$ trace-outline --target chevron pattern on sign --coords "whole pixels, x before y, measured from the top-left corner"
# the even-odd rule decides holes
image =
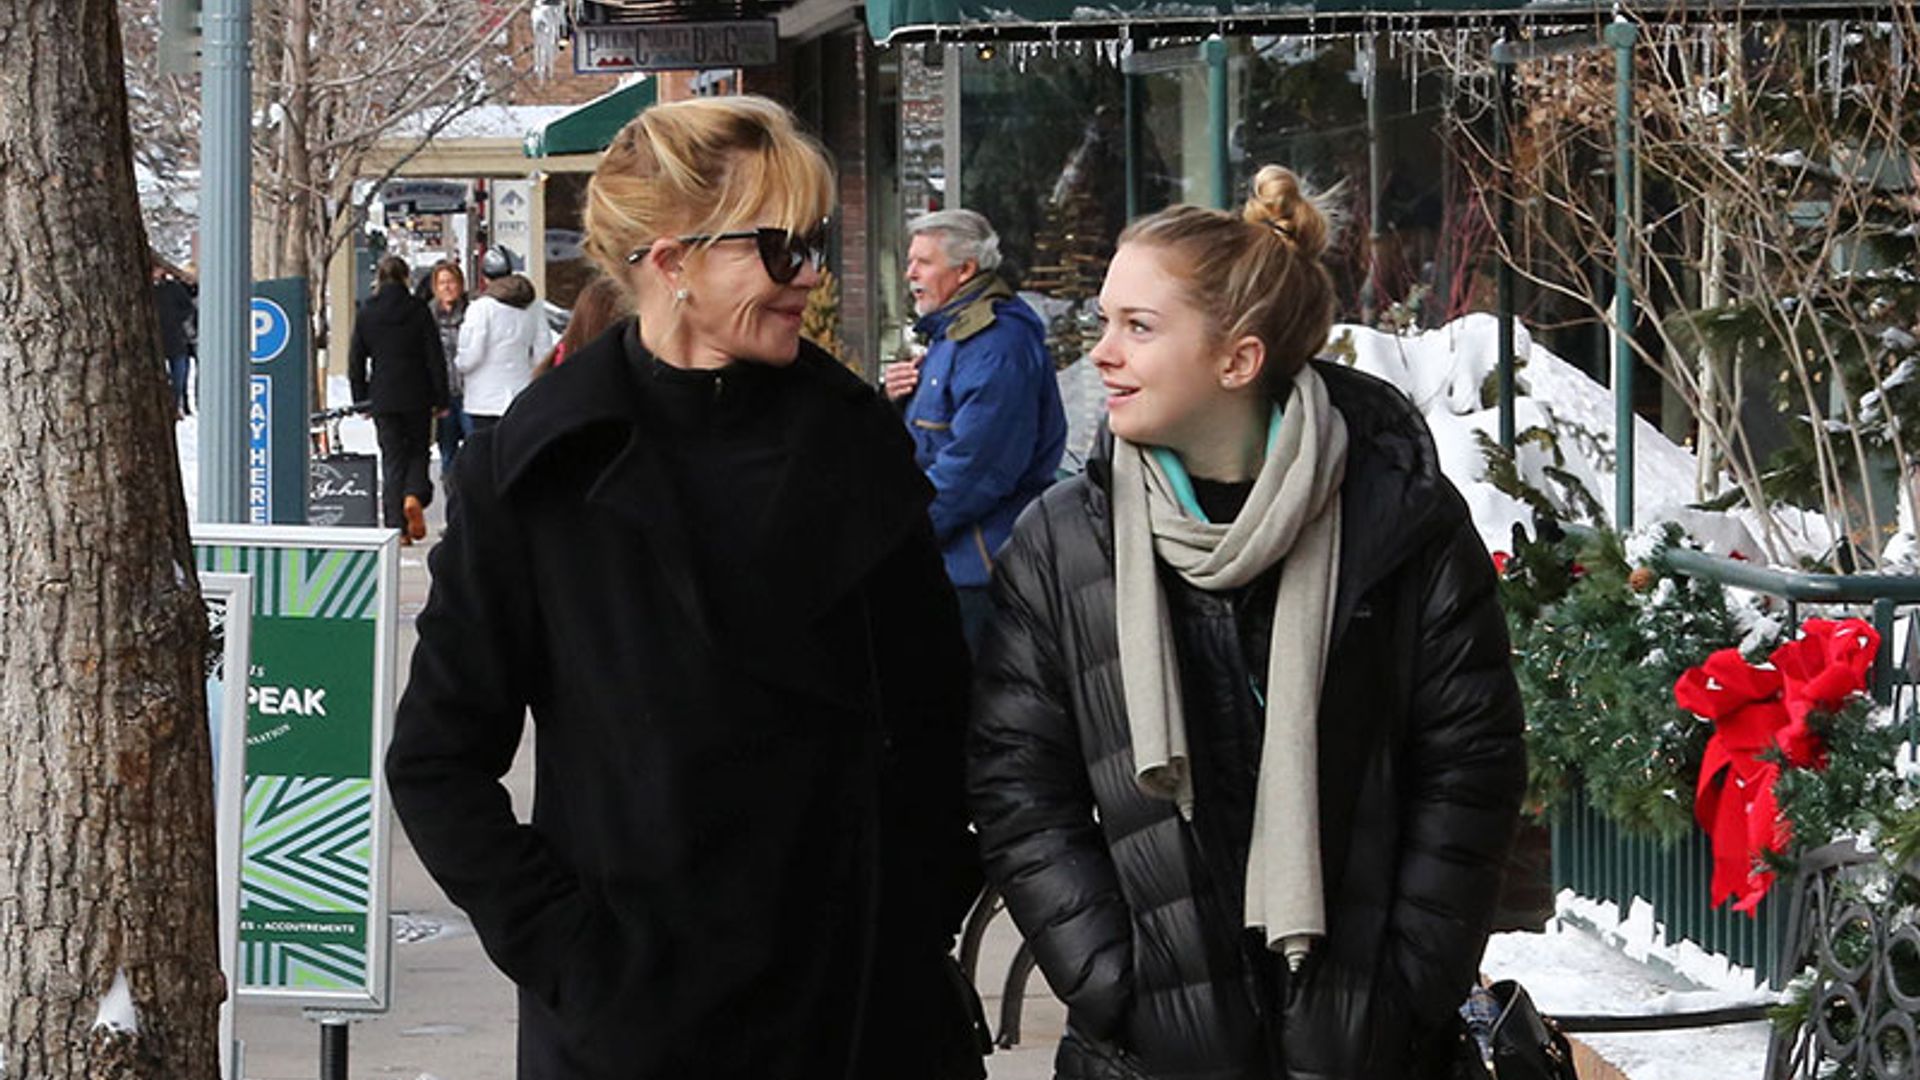
[[[224,545],[195,547],[199,570],[251,574],[254,578],[254,614],[270,616],[303,616],[336,619],[374,619],[379,580],[379,552],[370,550],[288,549]]]
[[[371,780],[261,776],[249,778],[244,792],[242,906],[282,911],[365,913],[370,903],[372,864],[372,785]]]
[[[243,944],[241,960],[243,985],[252,987],[305,988],[336,990],[358,990],[365,985],[367,958],[363,950],[352,946],[247,942]]]

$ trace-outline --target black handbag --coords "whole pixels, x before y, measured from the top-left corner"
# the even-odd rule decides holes
[[[975,987],[962,970],[958,961],[950,955],[944,958],[947,977],[958,1011],[965,1016],[972,1046],[978,1056],[984,1057],[992,1054],[995,1048],[993,1034],[987,1020],[982,1002]]]
[[[1501,980],[1487,988],[1498,1006],[1498,1013],[1491,1026],[1490,1037],[1494,1080],[1578,1080],[1570,1042],[1558,1027],[1539,1013],[1527,992],[1516,980]]]

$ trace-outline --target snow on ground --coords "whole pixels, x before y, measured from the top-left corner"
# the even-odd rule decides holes
[[[198,412],[175,423],[175,438],[188,519],[197,522],[198,460]],[[342,419],[339,423],[340,445],[334,449],[357,453],[373,454],[377,452],[377,438],[371,418],[363,414]],[[343,376],[330,376],[327,383],[327,402],[325,408],[337,408],[351,404],[351,391],[348,380]]]
[[[1559,915],[1543,934],[1505,933],[1491,937],[1481,967],[1491,979],[1517,978],[1546,1015],[1660,1014],[1772,1002],[1775,997],[1754,981],[1751,971],[1734,967],[1686,942],[1668,946],[1645,905],[1637,903],[1624,921],[1618,918],[1613,905],[1594,903],[1564,891],[1558,899]],[[1635,1080],[1702,1080],[1709,1077],[1756,1078],[1763,1074],[1768,1042],[1768,1023],[1758,1022],[1660,1032],[1581,1034],[1575,1036]]]

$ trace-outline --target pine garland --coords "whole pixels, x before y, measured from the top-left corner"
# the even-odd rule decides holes
[[[1711,727],[1675,705],[1671,690],[1680,673],[1739,636],[1720,585],[1675,574],[1662,555],[1683,538],[1678,527],[1671,525],[1648,564],[1630,568],[1619,536],[1601,531],[1584,543],[1545,528],[1539,541],[1518,537],[1501,584],[1528,722],[1530,805],[1541,814],[1560,804],[1577,788],[1627,831],[1667,838],[1679,836],[1692,826],[1693,786]]]

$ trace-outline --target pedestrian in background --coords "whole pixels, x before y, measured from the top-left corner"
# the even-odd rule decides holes
[[[632,316],[631,299],[616,279],[602,274],[593,278],[578,294],[565,329],[559,341],[541,360],[534,372],[535,379],[564,362],[567,356],[580,350],[603,334]]]
[[[436,439],[441,457],[441,477],[444,485],[451,479],[459,448],[467,432],[464,408],[464,389],[457,363],[460,330],[468,305],[465,277],[457,261],[443,258],[432,266],[429,278],[430,287],[429,308],[435,320],[447,361],[448,405],[435,417]]]
[[[192,414],[190,395],[190,377],[194,359],[197,324],[197,307],[194,288],[175,271],[156,260],[152,272],[153,298],[160,329],[163,357],[175,406],[177,420]]]
[[[395,808],[426,868],[470,918],[491,959],[519,985],[519,1080],[957,1080],[982,1077],[971,991],[947,954],[979,881],[962,791],[967,664],[955,604],[925,517],[929,493],[894,412],[867,386],[798,334],[809,291],[818,283],[835,186],[825,154],[781,107],[758,97],[716,97],[652,106],[616,136],[587,188],[587,251],[631,293],[639,317],[593,340],[532,386],[496,426],[476,432],[460,455],[460,507],[432,559],[433,582],[386,766]],[[538,730],[531,824],[518,823],[502,785],[529,715]]]
[[[1393,387],[1337,364],[1309,362],[1326,342],[1336,302],[1323,266],[1328,221],[1285,168],[1266,166],[1241,214],[1180,206],[1137,221],[1123,233],[1099,298],[1106,329],[1092,354],[1109,392],[1109,432],[1084,475],[1052,488],[1021,521],[996,568],[994,620],[979,660],[970,749],[970,794],[988,871],[1069,1015],[1056,1069],[1064,1076],[1439,1080],[1464,1044],[1458,1008],[1475,980],[1525,782],[1521,710],[1491,562],[1418,414]]]
[[[354,401],[372,413],[380,451],[384,524],[402,530],[403,545],[426,538],[425,507],[432,503],[433,487],[429,474],[431,423],[435,411],[447,409],[449,396],[445,360],[439,330],[427,306],[409,290],[410,268],[404,259],[386,255],[377,264],[375,294],[359,306],[350,340],[348,374]]]
[[[952,209],[923,215],[912,221],[906,278],[919,316],[914,330],[932,342],[925,356],[889,365],[884,374],[886,393],[895,400],[906,398],[905,416],[920,465],[936,490],[930,514],[949,578],[956,587],[969,647],[976,647],[990,611],[986,588],[995,557],[1021,510],[1055,480],[1065,442],[1066,422],[1043,323],[995,271],[1000,263],[998,238],[986,218],[972,210]]]
[[[455,360],[463,386],[463,405],[468,433],[495,425],[514,399],[530,383],[534,364],[551,347],[552,337],[531,281],[513,270],[510,256],[502,247],[489,247],[481,264],[487,283],[484,294],[470,303],[461,322]]]

